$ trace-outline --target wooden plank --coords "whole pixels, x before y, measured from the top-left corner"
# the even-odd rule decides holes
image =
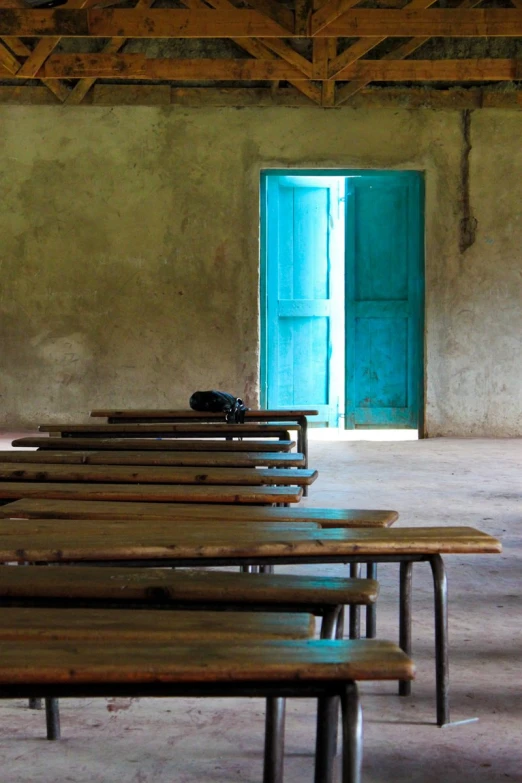
[[[168,433],[171,438],[177,433],[185,434],[189,433],[199,437],[217,437],[222,436],[243,437],[251,434],[255,437],[259,432],[259,437],[268,436],[277,436],[289,430],[299,430],[300,426],[291,422],[280,425],[261,422],[253,422],[242,424],[229,424],[221,422],[194,422],[147,424],[107,424],[103,423],[89,424],[61,424],[39,425],[39,432],[60,433],[79,433],[77,432],[108,434],[142,434],[146,437],[151,437],[155,434],[163,432]]]
[[[216,106],[220,107],[267,106],[285,106],[289,107],[312,106],[313,102],[292,88],[280,88],[275,95],[269,88],[236,88],[194,87],[172,88],[168,85],[126,84],[96,84],[86,96],[82,105],[88,106],[141,105],[178,105],[186,107]],[[509,90],[499,90],[492,87],[453,87],[446,89],[437,89],[393,86],[389,87],[367,87],[359,91],[350,99],[350,108],[377,108],[394,110],[398,108],[423,108],[445,110],[467,110],[507,109],[517,111],[522,108],[522,91],[515,87]],[[36,85],[22,86],[0,85],[0,104],[13,105],[56,105],[57,101],[48,90]],[[347,108],[338,101],[338,109]],[[299,82],[315,87],[315,83]]]
[[[51,55],[33,78],[57,79],[68,78],[163,79],[196,80],[202,79],[227,81],[242,80],[307,79],[303,71],[281,60],[261,60],[163,59],[150,59],[140,54],[89,55],[79,54],[75,55]],[[518,58],[502,59],[488,59],[396,60],[357,60],[348,64],[334,76],[335,80],[359,79],[369,81],[509,81],[522,79],[522,67]],[[19,71],[14,78],[25,78]]]
[[[324,528],[390,527],[398,518],[398,513],[393,510],[310,508],[300,506],[288,508],[261,506],[213,506],[210,511],[207,505],[200,504],[129,502],[96,502],[69,500],[24,499],[0,507],[0,518],[32,518],[104,520],[128,521],[132,519],[143,520],[184,520],[192,522],[200,520],[207,521],[210,513],[213,520],[225,523],[245,521],[258,523],[277,522],[292,524],[305,523],[318,523]]]
[[[271,38],[262,38],[257,39],[270,50],[280,56],[284,61],[297,68],[308,78],[312,78],[312,72],[313,68],[312,63],[300,54],[288,44],[281,39]]]
[[[0,66],[9,74],[15,74],[19,70],[20,66],[19,62],[16,58],[11,52],[4,44],[0,42]]]
[[[79,464],[75,465],[61,464],[31,464],[26,461],[22,463],[0,462],[0,481],[41,482],[72,482],[162,484],[215,485],[255,486],[272,485],[285,485],[308,486],[316,480],[318,475],[317,471],[306,469],[267,469],[263,468],[199,467],[106,465]]]
[[[223,440],[215,440],[143,438],[77,438],[69,437],[58,440],[42,436],[40,437],[25,437],[13,440],[12,445],[17,447],[46,449],[75,450],[145,451],[183,451],[196,452],[200,451],[235,452],[259,451],[276,452],[288,452],[296,445],[295,441],[281,440],[247,442],[238,440],[229,441]]]
[[[17,521],[3,519],[0,523],[0,562],[41,562],[161,559],[187,561],[219,561],[234,563],[247,559],[275,558],[287,563],[299,558],[320,558],[320,562],[328,562],[330,558],[410,555],[500,553],[502,548],[498,540],[470,527],[453,527],[366,529],[293,530],[273,532],[256,525],[235,526],[229,527],[213,523],[192,528],[179,525],[131,525],[127,522],[100,524],[96,521],[84,521],[82,525],[68,526],[59,520]]]
[[[203,639],[197,642],[177,640],[172,644],[142,643],[80,644],[50,641],[36,645],[29,645],[22,642],[5,641],[0,643],[0,687],[15,689],[21,685],[47,687],[65,686],[68,694],[85,695],[85,685],[106,685],[108,696],[116,684],[143,695],[146,685],[167,694],[169,684],[197,684],[208,683],[230,689],[232,682],[276,682],[301,683],[325,681],[343,683],[350,680],[406,680],[414,677],[414,665],[395,644],[374,639],[349,641],[301,640],[246,641],[235,644]]]
[[[151,451],[147,452],[133,451],[82,451],[50,450],[30,451],[10,450],[0,452],[0,461],[5,463],[60,464],[121,465],[140,465],[204,467],[241,468],[268,467],[287,468],[304,468],[304,455],[297,453],[243,452],[185,452]]]
[[[82,102],[85,96],[96,82],[96,78],[84,78],[78,82],[70,92],[65,102],[69,105],[77,105]],[[123,47],[128,39],[125,38],[113,38],[104,46],[103,51],[104,54],[109,54],[118,53]]]
[[[287,30],[287,36],[291,36],[294,30],[295,25],[294,20],[294,13],[288,9],[277,0],[249,0],[248,4],[262,14],[275,21],[282,27]]]
[[[40,482],[6,482],[0,482],[0,499],[11,499],[32,498],[122,501],[220,503],[228,504],[239,503],[255,504],[288,503],[298,502],[302,496],[302,489],[295,487],[262,486],[258,487],[212,485],[208,486],[188,485],[166,485],[156,484],[148,485],[114,484]]]
[[[17,38],[12,37],[4,41],[9,47],[15,55],[23,57],[27,57],[31,55],[31,51],[21,40]]]
[[[209,9],[189,11],[174,9],[135,10],[131,9],[102,10],[94,9],[65,10],[60,8],[51,10],[0,9],[0,37],[94,37],[111,38],[115,37],[138,38],[187,38],[280,37],[285,38],[291,36],[291,31],[258,11],[241,9],[228,10],[224,12]]]
[[[295,35],[308,37],[310,34],[313,9],[313,0],[295,0],[294,5],[295,22],[294,29]]]
[[[153,610],[133,610],[117,611],[109,609],[71,608],[32,608],[22,607],[10,608],[0,607],[0,641],[23,641],[27,644],[39,644],[48,641],[62,641],[110,644],[116,642],[152,642],[168,644],[172,641],[199,641],[202,637],[214,640],[237,640],[243,637],[258,639],[308,639],[313,637],[315,624],[311,614],[262,612],[251,613],[206,611],[171,611],[159,613]]]
[[[288,38],[293,36],[284,27],[257,11],[238,9],[225,11],[209,10],[188,11],[175,9],[126,10],[63,10],[59,8],[51,10],[0,9],[0,37],[81,37],[180,38],[265,37]],[[315,34],[322,37],[411,37],[415,36],[462,37],[522,37],[522,11],[518,9],[489,8],[480,10],[444,9],[417,10],[363,9],[350,10]]]
[[[155,421],[186,421],[197,420],[204,421],[223,420],[223,413],[194,411],[190,409],[129,409],[125,410],[105,409],[95,409],[90,412],[90,417],[146,421],[150,420]],[[262,410],[250,409],[245,414],[245,419],[255,421],[294,421],[303,416],[318,416],[318,409],[306,408],[304,409],[280,409]]]
[[[49,566],[45,568],[34,566],[22,568],[11,567],[0,569],[0,599],[4,602],[8,599],[28,600],[38,598],[43,602],[60,599],[70,601],[112,601],[121,604],[135,602],[168,606],[217,603],[231,605],[280,607],[286,605],[302,605],[310,608],[354,604],[372,604],[378,599],[379,583],[373,580],[317,576],[298,576],[286,574],[246,574],[234,572],[200,570],[185,570],[102,567]]]
[[[345,13],[349,9],[358,4],[361,0],[330,0],[312,15],[310,35],[314,36]]]
[[[230,81],[286,79],[303,80],[308,78],[301,69],[279,59],[266,60],[246,59],[221,59],[201,58],[193,59],[149,58],[142,54],[68,54],[66,55],[51,55],[32,78],[56,79],[61,78],[85,78],[149,79],[196,80],[217,80]]]

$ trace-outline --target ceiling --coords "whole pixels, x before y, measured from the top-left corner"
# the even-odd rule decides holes
[[[117,3],[109,0],[70,0],[59,8],[38,10],[27,8],[22,0],[0,0],[0,103],[85,105],[158,104],[253,106],[315,106],[330,109],[343,106],[417,106],[475,108],[480,106],[521,107],[519,84],[522,79],[522,0],[484,0],[410,0],[297,0],[283,3],[276,0],[134,0]]]

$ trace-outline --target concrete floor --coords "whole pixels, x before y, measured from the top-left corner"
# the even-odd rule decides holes
[[[450,593],[450,645],[452,717],[454,721],[477,717],[479,722],[439,729],[434,725],[434,690],[432,598],[428,565],[414,567],[414,653],[418,674],[411,698],[398,698],[394,684],[367,684],[362,687],[365,722],[364,783],[467,783],[497,783],[522,780],[522,647],[520,595],[522,556],[520,525],[522,518],[522,442],[518,440],[460,440],[440,439],[414,442],[311,442],[311,464],[321,472],[305,503],[315,506],[394,508],[400,511],[400,525],[472,525],[503,539],[504,554],[446,558]],[[257,782],[262,780],[263,702],[256,700],[92,700],[62,702],[63,740],[56,744],[44,741],[44,714],[28,710],[23,702],[0,702],[0,780],[12,783],[72,781],[76,783],[203,783]],[[289,706],[285,783],[313,781],[313,702],[292,702]],[[383,638],[397,639],[397,565],[380,566],[381,594],[377,633]],[[322,568],[323,573],[346,574],[346,568]]]

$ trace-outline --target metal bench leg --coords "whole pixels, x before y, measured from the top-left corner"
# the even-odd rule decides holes
[[[356,639],[360,638],[360,605],[350,605],[349,610],[349,639]],[[358,578],[360,575],[360,563],[350,563],[350,578]]]
[[[38,698],[29,698],[28,703],[28,705],[30,709],[41,710],[42,708],[42,699]]]
[[[267,697],[266,702],[265,731],[264,767],[263,776],[263,783],[283,783],[284,749],[285,711],[286,706],[286,702],[285,698],[275,697]]]
[[[362,740],[363,736],[362,719],[362,712],[356,682],[350,682],[346,686],[341,696],[342,719],[343,729],[342,783],[361,783],[362,753]]]
[[[339,697],[322,697],[318,699],[317,712],[315,783],[323,783],[333,780],[334,761],[337,751],[337,731],[339,708]],[[344,607],[340,606],[332,609],[324,614],[321,629],[321,639],[337,639],[339,624],[342,620],[342,614]]]
[[[410,658],[412,651],[411,618],[412,610],[412,582],[413,562],[410,561],[400,562],[400,605],[399,628],[399,646]],[[411,681],[399,681],[399,696],[409,696],[411,693]]]
[[[377,612],[377,608],[376,603],[367,604],[366,611],[366,638],[376,638],[377,634],[376,628]],[[377,563],[373,562],[368,562],[367,567],[367,578],[377,580]]]
[[[59,700],[55,698],[45,698],[46,716],[47,738],[49,740],[56,740],[60,739],[60,725],[59,704]]]
[[[429,559],[433,577],[435,605],[435,646],[436,668],[436,702],[437,724],[440,727],[450,723],[449,692],[449,665],[448,632],[447,578],[443,561],[441,555],[433,555]]]

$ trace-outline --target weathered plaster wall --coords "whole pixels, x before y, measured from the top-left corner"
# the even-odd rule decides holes
[[[289,109],[167,109],[138,107],[100,108],[0,107],[0,175],[1,179],[0,248],[1,426],[24,426],[51,419],[80,420],[93,406],[184,406],[195,388],[221,387],[242,392],[252,404],[257,400],[258,356],[258,198],[260,169],[268,166],[412,168],[426,170],[427,360],[427,428],[430,435],[513,435],[522,433],[520,366],[522,283],[519,250],[521,243],[522,151],[517,141],[522,129],[522,113],[476,112],[471,119],[470,202],[478,225],[475,244],[463,254],[458,251],[461,211],[462,117],[458,112]]]

